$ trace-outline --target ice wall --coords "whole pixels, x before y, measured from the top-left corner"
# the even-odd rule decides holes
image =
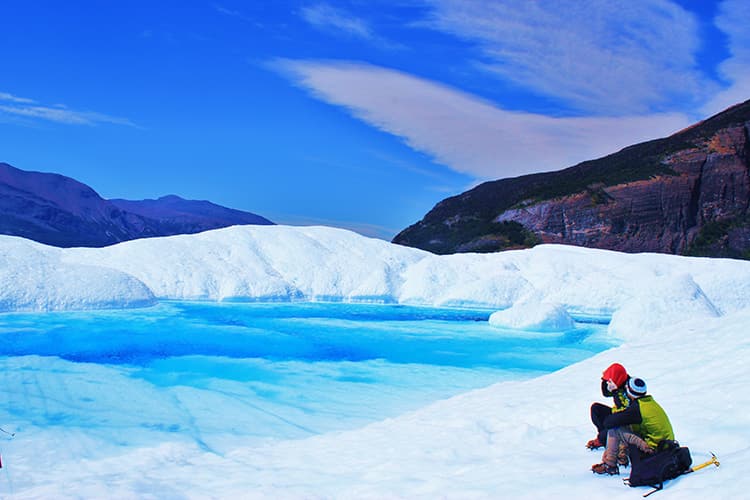
[[[518,304],[558,304],[566,313],[612,314],[611,331],[619,336],[692,317],[710,317],[734,312],[750,306],[750,262],[723,259],[691,258],[658,254],[630,254],[558,245],[541,245],[532,249],[488,254],[437,255],[362,236],[349,231],[325,227],[237,226],[198,234],[137,240],[102,248],[57,249],[18,238],[0,236],[0,311],[29,310],[58,310],[151,305],[156,299],[207,300],[323,300],[368,301],[448,306],[479,306],[504,310]],[[561,310],[553,310],[551,319],[561,318]]]

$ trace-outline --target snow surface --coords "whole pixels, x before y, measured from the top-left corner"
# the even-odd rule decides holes
[[[575,324],[574,320],[561,304],[540,301],[526,300],[513,305],[507,309],[495,312],[489,317],[489,323],[494,326],[523,330],[556,332],[574,329]]]
[[[622,345],[551,374],[526,381],[504,382],[430,405],[420,410],[350,431],[330,433],[306,439],[237,446],[220,454],[184,441],[132,444],[126,453],[104,458],[89,458],[90,437],[43,433],[30,442],[16,438],[3,443],[3,452],[18,458],[0,472],[0,489],[14,498],[533,498],[634,498],[645,490],[626,488],[618,477],[594,477],[588,469],[601,456],[582,447],[595,433],[588,416],[590,402],[603,399],[599,391],[600,371],[616,360],[647,381],[651,392],[668,412],[679,440],[690,448],[697,464],[716,452],[722,464],[670,482],[658,498],[743,498],[750,486],[744,467],[750,458],[750,393],[745,390],[750,354],[750,262],[647,254],[629,254],[552,245],[495,254],[438,256],[331,228],[251,227],[228,228],[195,235],[133,241],[101,249],[56,249],[11,237],[0,237],[0,311],[77,309],[144,306],[161,299],[241,300],[345,300],[457,306],[468,305],[508,309],[510,320],[539,305],[539,326],[569,315],[611,316],[610,332]],[[70,386],[39,388],[33,373],[49,358],[8,358],[2,367],[6,385],[28,387],[29,402],[54,411],[54,392],[71,390]],[[52,369],[78,372],[82,382],[110,376],[109,367],[58,361]],[[110,416],[92,414],[92,432],[103,431]],[[57,443],[78,442],[78,449],[59,449]],[[116,376],[111,397],[117,398]],[[206,403],[206,411],[222,412]],[[138,396],[148,405],[148,394]]]

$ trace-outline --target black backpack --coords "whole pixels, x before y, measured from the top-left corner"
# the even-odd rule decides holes
[[[692,459],[688,448],[680,446],[678,442],[673,440],[665,440],[660,442],[654,454],[642,456],[640,460],[631,453],[631,463],[632,467],[630,476],[626,481],[631,487],[642,486],[651,486],[658,490],[662,489],[664,481],[675,478],[689,471],[692,464]],[[640,453],[634,449],[634,453]]]

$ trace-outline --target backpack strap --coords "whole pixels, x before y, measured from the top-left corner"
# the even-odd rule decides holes
[[[649,496],[652,494],[662,490],[663,488],[663,482],[658,486],[654,486],[654,490],[653,488],[650,492],[645,493],[643,496],[644,498]]]

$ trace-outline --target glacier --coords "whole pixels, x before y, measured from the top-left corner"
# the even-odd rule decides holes
[[[558,245],[541,245],[532,249],[491,254],[463,254],[440,256],[366,237],[345,230],[326,227],[236,226],[197,234],[135,240],[103,248],[53,248],[15,237],[0,236],[0,312],[27,310],[71,310],[145,306],[163,299],[183,300],[322,301],[376,302],[449,307],[467,306],[506,309],[518,304],[559,304],[568,313],[612,315],[611,332],[624,339],[641,327],[650,329],[669,324],[687,314],[711,317],[744,309],[750,290],[750,263],[721,259],[691,258],[659,254],[626,254]]]
[[[749,415],[742,411],[750,402],[744,383],[750,351],[750,262],[653,254],[629,254],[556,245],[491,254],[435,255],[328,227],[238,226],[192,235],[136,240],[98,249],[81,248],[57,249],[14,237],[0,236],[0,313],[149,307],[163,300],[256,301],[345,301],[457,307],[474,306],[497,309],[496,322],[516,323],[538,313],[528,328],[564,330],[567,315],[611,317],[608,331],[621,345],[554,373],[529,380],[503,382],[431,404],[427,407],[353,430],[243,446],[218,454],[186,442],[133,443],[124,454],[94,459],[84,452],[91,438],[83,435],[65,436],[64,443],[80,442],[80,450],[59,450],[54,444],[62,437],[43,432],[31,442],[2,441],[3,455],[18,456],[13,469],[0,469],[0,489],[14,498],[311,498],[499,498],[594,497],[631,498],[638,493],[615,478],[593,477],[588,468],[600,458],[582,447],[594,434],[587,415],[590,402],[603,399],[598,389],[601,371],[615,360],[646,379],[653,394],[669,414],[679,440],[690,448],[697,463],[716,452],[723,464],[671,482],[659,495],[667,498],[742,497],[750,484],[741,466],[750,458]],[[50,369],[42,357],[22,364],[9,358],[3,365],[7,386],[33,385],[35,370]],[[76,371],[83,383],[108,367],[57,361],[52,370]],[[93,420],[92,431],[125,439]],[[117,371],[97,375],[117,381]]]

